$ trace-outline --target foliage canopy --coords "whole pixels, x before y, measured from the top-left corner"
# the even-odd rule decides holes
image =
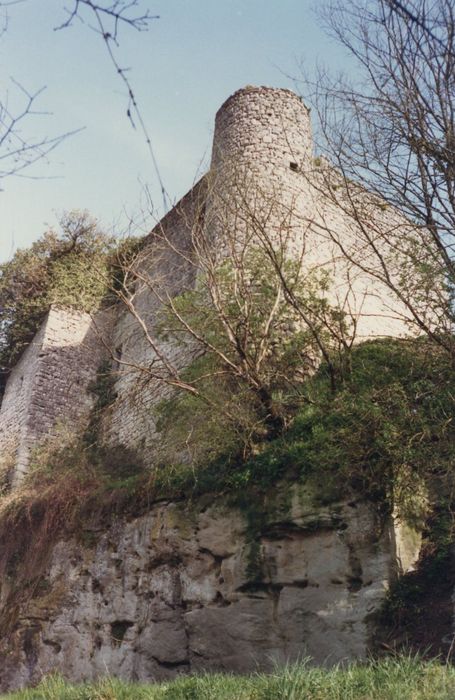
[[[28,248],[18,250],[10,261],[0,265],[0,371],[4,376],[13,365],[31,340],[42,320],[52,304],[58,304],[84,311],[91,311],[98,307],[108,287],[107,273],[110,253],[113,249],[113,240],[99,230],[97,223],[85,212],[72,211],[64,215],[60,222],[61,231],[49,230]]]

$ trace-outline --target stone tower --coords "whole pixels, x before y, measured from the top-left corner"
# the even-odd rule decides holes
[[[313,157],[313,144],[309,110],[295,93],[286,89],[246,86],[228,98],[216,115],[211,167],[209,178],[206,212],[206,225],[211,230],[222,255],[230,255],[228,239],[232,239],[231,250],[241,244],[246,237],[253,244],[261,238],[288,257],[300,261],[303,275],[327,275],[329,279],[328,300],[333,306],[344,311],[355,325],[357,340],[383,336],[400,336],[409,334],[409,313],[373,273],[381,264],[367,238],[375,239],[380,255],[390,255],[390,235],[399,237],[405,227],[409,237],[409,224],[398,213],[376,201],[372,203],[368,191],[361,191],[361,207],[369,208],[370,212],[363,230],[350,206],[349,197],[337,170],[324,159]],[[380,249],[388,238],[389,243]]]
[[[258,181],[270,188],[274,185],[292,188],[293,180],[289,173],[298,171],[312,159],[312,141],[309,111],[298,96],[290,90],[249,86],[238,91],[226,100],[216,114],[212,159],[212,168],[216,170],[230,166],[238,170],[244,168],[257,177]]]
[[[217,230],[220,243],[235,230],[238,234],[248,227],[247,219],[259,221],[264,230],[264,234],[275,240],[275,244],[279,244],[279,238],[285,228],[288,239],[292,238],[292,248],[302,239],[303,221],[310,208],[306,180],[301,176],[313,167],[311,126],[308,110],[296,94],[286,89],[247,86],[233,94],[218,110],[216,117],[207,203],[207,226],[212,226]]]

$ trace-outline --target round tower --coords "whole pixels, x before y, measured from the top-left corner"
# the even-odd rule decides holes
[[[290,172],[297,172],[312,156],[312,141],[309,111],[298,96],[290,90],[277,88],[247,86],[231,95],[219,109],[216,116],[212,160],[212,166],[214,170],[234,161],[237,166],[245,166],[261,174],[288,181]]]
[[[312,141],[309,111],[296,94],[287,89],[247,86],[230,96],[217,112],[216,118],[206,215],[207,229],[216,236],[222,255],[230,254],[229,248],[234,249],[262,234],[270,241],[297,255],[303,244],[302,219],[308,206],[308,199],[305,195],[307,180],[302,175],[312,167]]]

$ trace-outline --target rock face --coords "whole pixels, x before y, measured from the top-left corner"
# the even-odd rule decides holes
[[[352,658],[362,658],[368,653],[372,614],[376,611],[397,568],[393,522],[382,527],[371,506],[363,502],[339,503],[323,508],[312,505],[300,488],[294,487],[287,491],[287,507],[278,506],[276,497],[259,529],[253,527],[251,514],[220,500],[207,506],[202,500],[189,506],[171,502],[154,505],[149,512],[136,519],[112,525],[91,548],[75,540],[58,543],[52,553],[50,568],[37,594],[17,611],[13,632],[1,641],[0,689],[6,690],[37,682],[42,675],[57,670],[73,681],[87,680],[108,674],[147,681],[210,669],[247,672],[310,656],[318,663],[329,664]],[[7,584],[2,584],[3,615],[12,606]]]

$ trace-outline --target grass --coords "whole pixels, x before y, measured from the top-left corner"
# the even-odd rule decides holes
[[[148,685],[124,682],[116,679],[104,679],[91,684],[71,685],[59,676],[48,676],[36,687],[0,697],[9,700],[452,700],[455,696],[455,669],[450,666],[444,666],[436,661],[424,662],[415,657],[404,656],[329,669],[313,668],[304,663],[286,667],[271,674],[255,674],[248,676],[213,674],[186,677],[169,682]]]

